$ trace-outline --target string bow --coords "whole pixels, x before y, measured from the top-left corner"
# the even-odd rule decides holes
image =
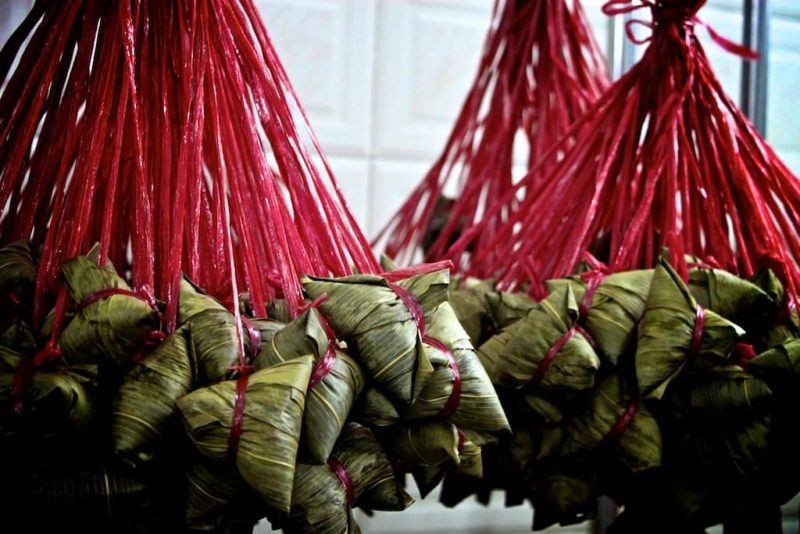
[[[636,11],[649,8],[652,14],[652,21],[637,19],[628,20],[625,25],[626,34],[631,41],[637,44],[642,44],[651,41],[657,28],[662,28],[672,25],[680,25],[691,30],[696,25],[703,26],[715,43],[725,50],[745,59],[754,60],[759,58],[759,54],[748,47],[734,42],[718,33],[712,26],[698,17],[696,13],[705,4],[707,0],[608,0],[602,7],[603,13],[609,16],[632,13]],[[645,27],[651,31],[650,35],[643,37],[637,37],[633,30],[636,25]]]

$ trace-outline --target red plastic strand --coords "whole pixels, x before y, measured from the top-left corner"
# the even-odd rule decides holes
[[[610,442],[615,442],[619,440],[630,425],[638,410],[640,401],[637,398],[631,401],[622,415],[614,424],[607,435],[606,440]]]
[[[577,325],[576,325],[566,331],[549,349],[545,356],[539,363],[529,383],[531,386],[535,386],[539,384],[552,363],[555,357],[558,353],[574,335],[578,332]]]
[[[579,1],[551,0],[496,0],[491,23],[484,45],[478,71],[442,153],[422,181],[378,236],[376,243],[387,237],[386,253],[402,263],[408,263],[426,238],[433,218],[441,216],[437,204],[448,189],[455,185],[456,196],[448,208],[447,221],[425,256],[426,260],[442,259],[450,243],[479,220],[483,221],[481,233],[474,235],[475,249],[493,248],[496,228],[508,217],[505,209],[493,212],[489,209],[512,188],[512,171],[515,140],[521,132],[527,141],[529,167],[551,168],[559,159],[553,144],[568,132],[570,126],[598,97],[608,84],[605,62],[593,37]]]
[[[695,33],[702,0],[641,1],[621,0],[607,4],[606,11],[650,8],[653,15],[649,45],[641,60],[600,98],[573,127],[574,132],[559,143],[565,155],[553,168],[532,169],[486,216],[490,219],[503,210],[511,215],[496,231],[482,222],[455,242],[448,253],[457,265],[469,265],[468,274],[484,278],[497,278],[500,288],[511,289],[573,273],[583,253],[590,251],[608,264],[611,272],[652,267],[665,246],[679,273],[686,274],[685,253],[711,259],[722,268],[749,278],[759,267],[772,267],[785,283],[792,302],[795,298],[800,256],[800,184],[724,92]],[[486,229],[495,239],[490,249],[474,245]],[[715,36],[711,38],[726,49],[747,57],[746,50],[726,44]]]
[[[330,457],[327,462],[332,471],[334,472],[345,490],[346,500],[348,506],[352,506],[354,495],[354,491],[352,479],[345,467],[334,457]]]
[[[30,239],[41,255],[34,309],[37,323],[56,302],[53,342],[59,338],[67,301],[58,276],[63,263],[99,242],[101,263],[110,258],[120,272],[128,272],[135,293],[165,302],[168,331],[176,327],[177,299],[183,272],[238,314],[238,291],[247,291],[254,310],[264,316],[268,301],[284,296],[295,316],[303,302],[300,278],[305,274],[328,276],[380,272],[379,265],[347,205],[265,29],[252,0],[203,2],[196,0],[111,2],[80,0],[72,2],[39,2],[0,54],[0,73],[5,83],[0,99],[0,240]],[[306,148],[299,129],[309,132],[313,149]],[[313,153],[322,157],[322,167],[314,165]],[[6,75],[15,57],[20,65]],[[277,173],[269,167],[273,157]]]
[[[704,308],[698,304],[696,306],[696,315],[692,333],[688,356],[692,357],[697,355],[701,345],[705,322],[705,317],[706,319]]]

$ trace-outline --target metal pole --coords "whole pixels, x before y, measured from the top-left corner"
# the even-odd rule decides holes
[[[741,108],[755,126],[762,136],[766,136],[769,48],[769,33],[770,11],[769,0],[744,0],[743,41],[745,45],[759,52],[760,56],[758,61],[743,60],[742,67],[741,94],[740,102]]]

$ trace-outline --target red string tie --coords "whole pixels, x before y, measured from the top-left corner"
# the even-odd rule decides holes
[[[620,439],[623,434],[627,429],[638,411],[639,403],[639,399],[633,399],[630,403],[619,419],[613,425],[606,437],[607,441],[614,442]]]
[[[460,373],[457,362],[449,348],[442,342],[427,335],[426,332],[427,327],[423,310],[419,302],[414,295],[400,285],[390,282],[389,285],[392,290],[406,307],[414,320],[423,342],[444,353],[447,359],[453,375],[453,385],[451,393],[439,414],[441,418],[448,418],[452,416],[458,408],[460,403],[461,385],[461,380]]]
[[[51,339],[40,351],[35,354],[32,360],[28,360],[22,361],[16,371],[11,389],[12,405],[12,410],[15,415],[22,415],[25,407],[24,402],[25,394],[31,386],[36,371],[51,361],[62,357],[62,350]]]
[[[327,462],[329,466],[336,475],[345,490],[347,505],[351,507],[353,500],[353,483],[351,477],[343,465],[339,461],[332,457],[330,457]]]
[[[330,324],[318,308],[328,297],[327,293],[323,293],[322,295],[310,302],[299,307],[301,314],[311,309],[314,309],[322,326],[326,333],[328,340],[326,352],[315,364],[310,377],[308,388],[309,390],[315,387],[332,369],[336,359],[336,355],[337,345],[335,332]]]
[[[739,342],[734,345],[733,355],[735,363],[746,370],[748,367],[750,361],[754,359],[757,355],[753,346],[753,345],[747,343]]]
[[[246,399],[246,392],[250,374],[254,371],[254,367],[250,365],[244,365],[240,364],[229,368],[232,372],[238,372],[239,376],[237,380],[234,407],[234,413],[228,440],[228,449],[231,459],[235,461],[238,452],[242,429]]]
[[[706,318],[704,309],[701,305],[697,304],[697,308],[695,321],[690,344],[688,357],[693,357],[698,354],[700,347]]]
[[[242,316],[241,320],[246,330],[250,344],[250,353],[251,357],[257,356],[260,350],[262,343],[262,335],[256,324],[247,317]]]
[[[745,46],[735,43],[721,35],[708,24],[697,16],[696,12],[706,2],[698,2],[696,6],[692,8],[668,5],[661,1],[647,0],[609,0],[602,7],[603,13],[610,16],[631,13],[638,10],[649,8],[652,13],[652,22],[639,19],[633,19],[626,22],[625,26],[626,34],[631,41],[637,44],[643,44],[652,40],[654,31],[658,28],[679,24],[691,30],[696,25],[703,26],[707,31],[714,42],[726,51],[743,58],[753,60],[759,57],[758,53]],[[633,28],[638,25],[651,30],[651,34],[641,39],[635,35]]]
[[[577,331],[577,324],[564,333],[550,348],[537,367],[530,381],[531,385],[535,386],[541,381],[556,355],[574,335]]]

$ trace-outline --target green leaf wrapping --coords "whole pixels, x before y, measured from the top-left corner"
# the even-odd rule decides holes
[[[602,380],[592,392],[586,407],[571,418],[567,425],[561,453],[566,456],[593,450],[605,442],[615,424],[623,417],[631,402],[629,395],[624,394],[617,375],[609,375]],[[618,438],[619,451],[624,462],[634,472],[660,466],[662,449],[661,435],[657,421],[644,403],[639,403],[630,422]]]
[[[455,280],[449,291],[449,302],[473,345],[477,345],[482,342],[486,332],[492,327],[489,306],[486,295],[493,290],[487,283],[476,279],[469,278],[464,280],[459,280],[456,287]]]
[[[800,339],[793,339],[763,352],[749,362],[748,369],[755,374],[769,378],[777,378],[786,381],[796,381],[800,380]]]
[[[210,309],[196,314],[189,320],[194,358],[197,363],[198,375],[203,384],[217,382],[225,379],[229,373],[231,367],[239,362],[239,348],[236,325],[235,316],[226,310]],[[250,342],[246,329],[242,328],[242,340],[245,352],[249,354]]]
[[[800,335],[800,318],[796,309],[792,309],[784,321],[775,324],[774,319],[780,315],[780,311],[776,311],[776,314],[763,330],[754,332],[747,332],[755,335],[756,347],[759,351],[768,349],[785,342]],[[785,309],[787,296],[784,286],[771,269],[762,269],[753,277],[752,282],[768,295],[777,310]]]
[[[347,419],[354,403],[364,386],[364,378],[362,370],[355,360],[340,350],[336,350],[334,363],[329,372],[308,391],[303,423],[303,438],[301,442],[301,458],[305,463],[322,464],[326,462]],[[328,337],[315,311],[308,311],[269,337],[264,339],[255,363],[256,367],[260,369],[304,355],[312,355],[317,363],[325,356],[328,349]]]
[[[0,335],[0,346],[7,348],[28,356],[33,356],[37,350],[37,342],[33,332],[26,322],[18,321],[13,323],[4,331]]]
[[[603,279],[596,289],[584,324],[596,342],[600,353],[606,357],[611,364],[616,365],[619,359],[635,338],[637,324],[643,316],[653,274],[653,269],[648,270],[636,270],[610,274]],[[582,281],[573,279],[563,279],[548,282],[548,286],[552,291],[568,283],[572,287],[576,299],[579,303],[584,298],[585,286]]]
[[[238,450],[235,455],[235,463],[242,478],[278,513],[288,513],[291,505],[293,482],[307,388],[313,364],[312,356],[303,356],[251,374],[247,383],[243,419]],[[177,404],[185,430],[198,451],[206,458],[221,462],[227,461],[233,453],[227,449],[235,410],[237,380],[230,380],[196,390],[180,399]]]
[[[369,429],[352,423],[346,426],[333,452],[333,458],[341,464],[352,482],[353,505],[364,506],[373,510],[402,510],[414,502],[397,483],[390,463],[381,447]],[[296,472],[289,525],[285,530],[289,533],[314,533],[333,534],[359,532],[354,520],[343,484],[329,465],[313,465],[299,464]]]
[[[778,303],[766,292],[757,285],[725,271],[717,269],[694,268],[689,271],[689,289],[698,304],[740,325],[747,331],[753,331],[762,330],[772,322],[778,311]]]
[[[728,359],[733,346],[744,332],[740,327],[709,310],[705,310],[705,321],[698,353],[690,356],[690,349],[697,313],[697,305],[688,288],[668,263],[663,259],[655,270],[645,311],[639,330],[635,359],[636,373],[641,395],[645,398],[661,398],[670,382],[676,378],[687,365],[697,368],[709,368]]]
[[[231,466],[205,461],[198,461],[189,466],[186,470],[186,502],[184,514],[187,526],[194,531],[202,531],[217,532],[224,519],[226,510],[230,507],[232,502],[242,503],[250,500],[250,489]],[[252,505],[258,510],[258,504],[247,502]]]
[[[697,375],[687,376],[685,380],[676,381],[668,391],[665,399],[676,416],[712,422],[724,419],[736,421],[746,419],[763,410],[772,398],[772,391],[766,382],[752,375],[733,368],[723,368]]]
[[[198,371],[196,361],[192,353],[190,324],[179,328],[128,373],[112,405],[111,418],[111,432],[115,453],[145,461],[151,458],[155,447],[163,436],[167,423],[174,412],[178,399],[189,393],[196,384]]]
[[[523,293],[497,292],[491,292],[486,295],[490,314],[495,329],[501,329],[524,317],[528,311],[536,305],[535,301],[527,295]]]
[[[452,461],[457,464],[460,462],[458,429],[453,425],[442,421],[428,421],[424,422],[396,425],[376,430],[378,437],[391,457],[399,459],[411,465],[432,466],[438,466],[448,461]]]
[[[22,303],[32,300],[37,273],[37,269],[32,256],[28,242],[24,240],[19,240],[0,248],[0,295],[4,296],[10,293],[15,293]]]
[[[177,319],[179,324],[183,324],[196,314],[208,310],[225,310],[226,308],[214,298],[208,295],[198,287],[193,284],[186,276],[181,279]]]
[[[523,318],[505,328],[491,338],[478,349],[480,360],[495,385],[520,389],[532,380],[540,363],[544,360],[551,347],[572,327],[577,319],[578,308],[571,287],[567,285],[552,293],[528,312]],[[577,331],[555,355],[539,384],[542,388],[565,388],[579,390],[590,388],[594,385],[594,376],[600,365],[600,360],[588,341]]]
[[[159,327],[158,313],[146,302],[136,297],[125,295],[111,295],[90,304],[76,313],[69,322],[60,336],[59,345],[63,350],[65,359],[72,364],[93,363],[107,363],[125,366],[131,364],[131,357],[140,351],[149,333]],[[116,288],[130,291],[130,287],[116,273],[110,264],[102,268],[88,257],[80,256],[62,265],[62,271],[67,287],[74,300],[79,303],[98,291]]]
[[[385,427],[394,424],[400,420],[400,414],[397,408],[390,398],[375,387],[369,387],[365,391],[354,408],[353,416],[355,420],[363,424],[373,427]]]
[[[434,370],[427,358],[417,326],[409,310],[391,288],[386,280],[377,276],[357,275],[332,279],[308,277],[303,278],[304,291],[314,300],[326,293],[327,299],[318,306],[323,315],[331,324],[337,335],[353,346],[367,374],[390,395],[401,402],[412,403]],[[398,282],[418,300],[427,321],[440,304],[446,300],[449,281],[449,271],[443,270],[428,274],[417,275]]]
[[[75,366],[71,368],[47,372],[42,371],[35,373],[29,386],[24,392],[23,403],[24,412],[22,417],[13,414],[14,399],[12,393],[17,367],[24,359],[21,355],[10,350],[0,348],[0,437],[16,434],[19,424],[24,424],[24,434],[28,437],[47,437],[79,434],[87,429],[95,420],[97,411],[94,392],[97,379],[97,367],[92,365]]]

